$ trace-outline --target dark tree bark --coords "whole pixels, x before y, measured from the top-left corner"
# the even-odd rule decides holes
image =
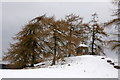
[[[94,49],[94,45],[95,37],[94,27],[93,25],[93,29],[92,38],[92,53],[90,54],[95,55]]]
[[[56,35],[56,31],[54,29],[54,38],[53,36],[54,40],[54,54],[52,64],[53,65],[57,64],[56,63],[57,55],[56,57],[56,52],[57,40]]]

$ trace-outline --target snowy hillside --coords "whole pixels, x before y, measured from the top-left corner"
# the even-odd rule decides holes
[[[86,55],[82,55],[84,56],[80,56],[65,58],[65,62],[63,64],[60,60],[58,64],[53,66],[48,66],[45,68],[40,68],[36,67],[35,69],[30,69],[14,70],[2,70],[2,73],[5,73],[1,75],[3,76],[1,77],[17,78],[21,78],[19,77],[26,78],[117,78],[118,76],[118,70],[113,67],[114,66],[110,64],[106,61],[111,59],[104,57],[106,56],[98,56]],[[44,63],[44,64],[48,64],[49,65],[49,62]],[[41,65],[39,64],[35,65],[37,66]],[[106,59],[101,59],[101,58],[105,58]],[[115,61],[114,63],[116,63]]]

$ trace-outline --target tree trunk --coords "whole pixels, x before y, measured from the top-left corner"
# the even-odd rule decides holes
[[[70,37],[72,37],[72,27],[71,25],[70,32]],[[70,46],[69,44],[70,48],[69,50],[71,51],[71,42],[72,41],[69,41]],[[68,57],[71,57],[71,52],[68,54]]]
[[[54,48],[54,57],[53,58],[52,65],[55,65],[56,63],[57,58],[56,55],[56,48],[57,44],[56,41],[57,41],[55,33],[56,33],[54,30],[54,41],[55,39]]]
[[[92,40],[92,53],[90,54],[95,55],[94,49],[94,45],[95,37],[94,27],[93,25],[93,29]]]
[[[55,65],[56,63],[56,55],[54,53],[54,57],[51,65]]]
[[[32,58],[32,62],[31,67],[34,67],[34,60],[35,58],[33,53]]]
[[[31,67],[34,67],[35,59],[35,53],[34,55],[35,51],[34,48],[35,50],[34,46],[35,48],[35,41],[33,41],[33,47],[32,51],[33,49],[32,58],[32,62]]]
[[[71,54],[69,52],[68,57],[71,57]]]

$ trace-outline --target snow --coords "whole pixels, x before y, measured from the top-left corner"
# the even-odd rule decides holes
[[[48,66],[44,68],[37,68],[37,67],[34,69],[30,69],[14,70],[0,70],[1,73],[2,71],[2,77],[5,78],[118,78],[118,70],[113,67],[113,66],[108,63],[107,62],[108,59],[111,60],[109,59],[111,58],[107,58],[104,56],[96,56],[88,55],[85,55],[81,56],[77,56],[73,57],[65,58],[65,62],[64,63],[63,62],[59,61],[57,65],[52,66]],[[48,62],[44,62],[44,64],[49,64],[51,63],[49,60]],[[38,64],[35,65],[38,66],[42,64],[40,63]],[[106,59],[100,59],[104,57]],[[63,65],[61,65],[62,63],[63,63]]]
[[[79,47],[88,47],[88,46],[84,44],[80,44]]]
[[[0,64],[9,64],[9,62],[7,61],[0,61]]]

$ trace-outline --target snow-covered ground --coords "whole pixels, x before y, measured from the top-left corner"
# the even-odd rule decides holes
[[[65,58],[65,62],[64,63],[60,61],[59,62],[57,65],[52,66],[48,66],[45,68],[38,68],[38,67],[34,69],[30,69],[14,70],[0,70],[1,73],[2,71],[2,77],[5,78],[118,78],[118,70],[113,67],[113,65],[111,65],[106,61],[110,58],[106,58],[105,56],[96,56],[88,55],[84,55],[82,56],[77,56],[73,57]],[[105,57],[105,59],[100,59],[104,57]],[[45,63],[43,64],[48,64],[48,61],[47,63],[43,62]],[[39,64],[35,66],[41,65]]]

